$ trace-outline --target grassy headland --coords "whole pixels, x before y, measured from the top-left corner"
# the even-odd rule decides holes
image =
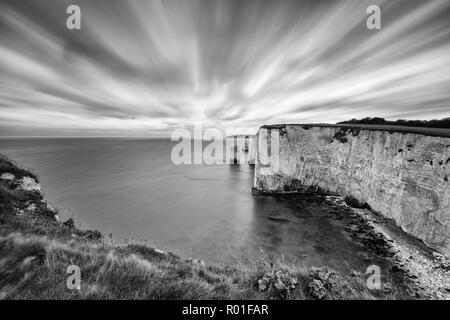
[[[196,259],[183,259],[173,254],[160,251],[138,242],[120,243],[104,238],[99,231],[79,229],[71,218],[64,222],[58,220],[58,212],[49,205],[40,191],[37,176],[26,170],[18,168],[11,160],[0,156],[0,299],[277,299],[394,299],[400,296],[396,291],[367,290],[365,276],[355,272],[352,276],[343,276],[326,267],[307,269],[301,266],[289,265],[262,257],[260,261],[230,266],[208,264]],[[66,284],[68,277],[67,268],[70,264],[78,266],[81,271],[81,290],[69,290]]]

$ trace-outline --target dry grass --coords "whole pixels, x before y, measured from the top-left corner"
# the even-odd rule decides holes
[[[279,264],[269,267],[267,263],[257,263],[230,267],[219,265],[209,265],[181,259],[173,255],[162,253],[146,246],[134,244],[124,245],[103,242],[80,241],[62,242],[44,237],[13,234],[0,239],[0,298],[15,299],[233,299],[310,299],[308,285],[312,279],[311,272],[302,267]],[[378,297],[366,289],[362,278],[347,278],[338,276],[338,284],[327,291],[326,299],[373,299]],[[296,280],[298,285],[288,292],[273,287],[262,292],[258,290],[258,281],[264,274],[282,273]],[[81,290],[68,290],[66,283],[69,276],[66,272],[69,265],[78,265],[81,270]]]

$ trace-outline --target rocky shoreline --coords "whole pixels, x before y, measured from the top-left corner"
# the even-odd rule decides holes
[[[450,258],[427,246],[420,240],[415,238],[399,228],[394,221],[372,211],[362,204],[340,196],[312,193],[284,193],[282,194],[272,194],[273,197],[281,197],[285,201],[290,202],[290,206],[294,208],[298,207],[299,213],[306,204],[303,198],[307,198],[306,202],[317,202],[325,204],[328,209],[322,212],[323,216],[340,221],[345,224],[345,231],[350,238],[365,251],[367,264],[380,265],[382,274],[382,289],[386,294],[395,291],[400,292],[408,299],[434,299],[445,300],[450,299]],[[364,272],[353,270],[351,276],[363,276]]]
[[[409,235],[398,227],[393,220],[389,219],[366,208],[361,208],[349,207],[346,202],[342,197],[334,196],[328,196],[326,200],[339,206],[346,207],[355,212],[363,222],[355,225],[349,225],[348,228],[352,233],[353,238],[362,240],[365,242],[380,255],[392,264],[390,271],[401,275],[408,283],[408,290],[411,295],[420,299],[450,299],[450,260],[447,256],[428,247],[421,241]]]
[[[430,299],[450,299],[450,260],[447,256],[428,247],[419,240],[411,237],[399,230],[392,221],[388,221],[384,217],[376,215],[368,210],[356,209],[361,216],[373,227],[376,232],[390,243],[390,249],[394,254],[391,259],[396,269],[404,271],[412,284],[411,287],[416,297]]]

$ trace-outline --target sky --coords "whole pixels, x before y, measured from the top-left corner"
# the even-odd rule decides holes
[[[300,0],[169,0],[130,1],[108,0],[85,1],[23,0],[0,0],[0,136],[169,136],[176,128],[192,128],[194,123],[237,133],[255,133],[261,125],[279,123],[332,123],[350,119],[376,116],[391,119],[430,119],[450,117],[450,0],[354,0],[350,1]],[[66,26],[66,9],[71,3],[81,7],[81,30],[69,30]],[[382,30],[368,30],[366,8],[372,4],[381,6]]]

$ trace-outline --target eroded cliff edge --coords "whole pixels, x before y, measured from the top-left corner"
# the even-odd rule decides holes
[[[405,231],[422,240],[428,245],[450,255],[450,132],[444,131],[430,132],[418,129],[380,128],[349,125],[276,125],[261,127],[257,135],[257,146],[254,187],[259,192],[286,192],[318,189],[345,196],[351,196],[368,205],[372,210],[392,219]]]

